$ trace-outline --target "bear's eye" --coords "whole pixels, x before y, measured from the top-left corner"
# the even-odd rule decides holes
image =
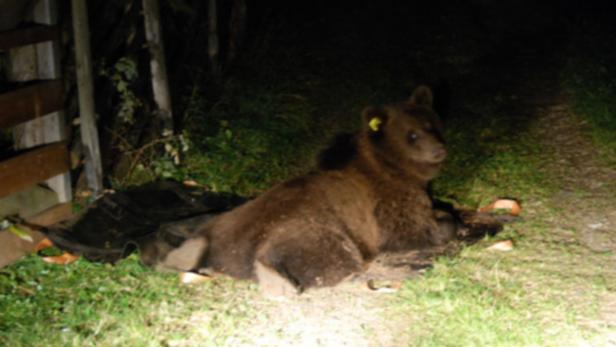
[[[412,144],[415,143],[418,138],[418,134],[412,131],[407,134],[407,141]]]

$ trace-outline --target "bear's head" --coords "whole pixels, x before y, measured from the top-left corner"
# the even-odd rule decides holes
[[[402,102],[384,105],[379,107],[367,107],[362,114],[364,126],[363,131],[366,135],[376,159],[383,163],[387,168],[398,171],[426,180],[432,179],[438,172],[447,154],[442,137],[442,123],[432,108],[433,96],[431,90],[425,86],[419,86],[413,92],[409,99]]]

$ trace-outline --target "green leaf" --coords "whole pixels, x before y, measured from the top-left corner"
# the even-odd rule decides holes
[[[32,243],[33,239],[29,232],[16,226],[17,225],[10,225],[7,230],[15,235],[21,239]]]

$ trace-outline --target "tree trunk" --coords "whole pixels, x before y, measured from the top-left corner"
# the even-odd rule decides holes
[[[246,0],[234,0],[232,10],[230,21],[229,36],[229,42],[227,58],[227,63],[232,64],[236,58],[243,41],[246,24],[247,7]]]
[[[165,58],[160,19],[159,3],[158,0],[143,0],[143,7],[146,38],[151,57],[150,64],[152,79],[152,86],[154,97],[157,107],[157,114],[162,124],[162,135],[167,136],[173,134],[173,119],[167,72],[165,62]]]
[[[219,76],[221,71],[219,63],[219,42],[218,25],[217,0],[208,0],[208,52],[210,60],[211,68],[212,72],[215,76]]]

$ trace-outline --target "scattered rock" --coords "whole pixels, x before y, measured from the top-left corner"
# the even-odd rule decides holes
[[[511,199],[499,199],[486,206],[479,209],[479,212],[495,212],[501,210],[506,212],[514,216],[518,216],[521,211],[521,207],[519,203],[515,200]]]
[[[35,253],[41,251],[41,250],[53,247],[53,245],[52,241],[48,238],[45,238],[42,240],[37,244],[36,245],[34,251]]]
[[[179,275],[180,283],[185,284],[196,284],[205,282],[210,280],[212,278],[209,276],[207,276],[192,272],[181,272]]]
[[[396,292],[400,289],[402,285],[402,281],[380,281],[369,279],[366,284],[369,290],[379,293],[392,293]]]
[[[592,229],[599,229],[603,227],[603,223],[597,222],[599,223],[594,223],[588,224],[588,227]]]
[[[506,252],[513,250],[513,244],[512,240],[503,240],[505,241],[500,241],[487,248],[487,250],[493,251],[497,251]]]
[[[66,265],[71,263],[75,261],[80,257],[66,252],[59,256],[54,256],[42,257],[42,260],[47,263],[61,265]]]

